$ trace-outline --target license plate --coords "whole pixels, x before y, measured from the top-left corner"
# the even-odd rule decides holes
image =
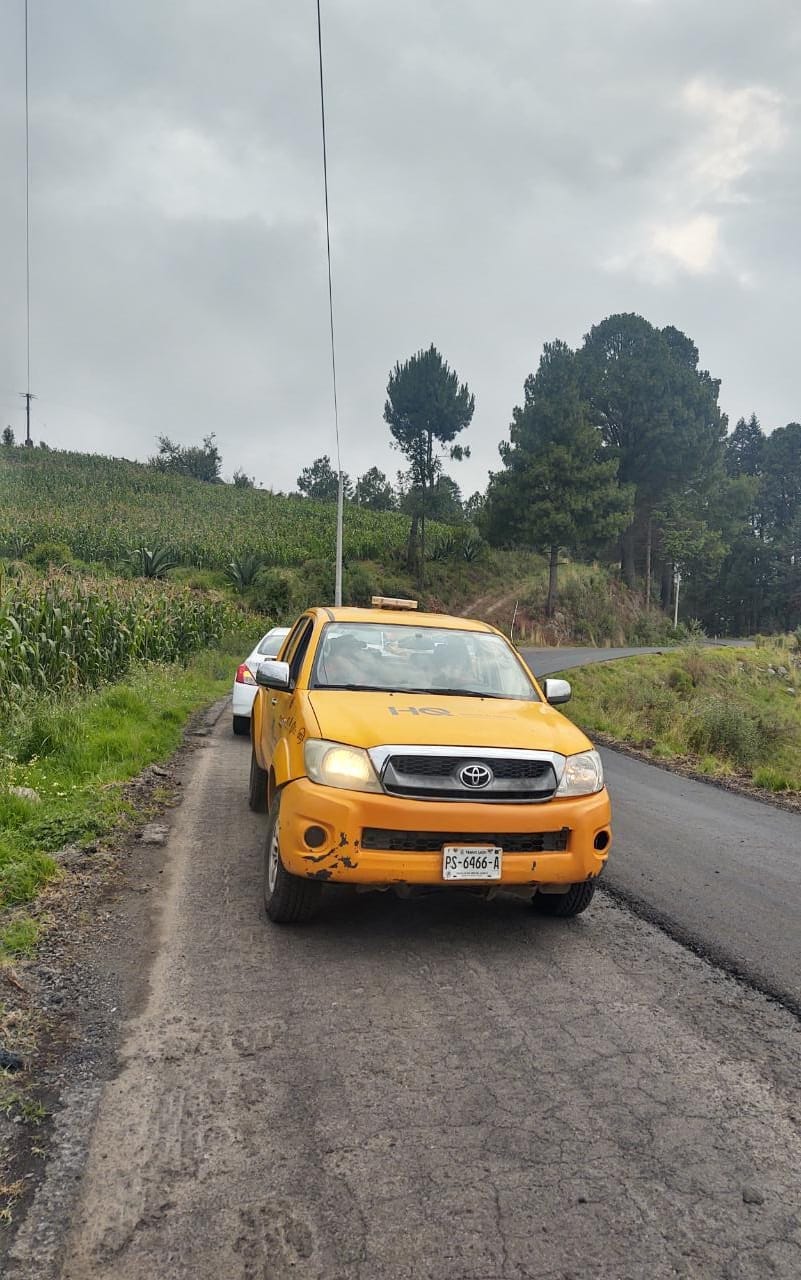
[[[479,846],[444,846],[443,851],[443,880],[500,880],[502,868],[502,849],[497,847]]]

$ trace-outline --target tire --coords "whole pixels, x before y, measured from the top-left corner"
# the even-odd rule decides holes
[[[249,806],[252,811],[258,813],[267,813],[267,791],[268,777],[266,772],[258,764],[255,752],[252,748],[250,771],[248,799]]]
[[[264,853],[263,880],[264,904],[268,919],[277,924],[306,922],[313,917],[318,905],[322,888],[320,881],[308,880],[286,872],[280,857],[280,825],[279,821],[280,791],[276,796],[271,807]]]
[[[233,723],[232,721],[233,734],[237,736],[250,736],[250,717],[233,715]]]
[[[579,915],[589,906],[594,896],[595,890],[595,883],[586,881],[572,885],[566,894],[543,894],[538,892],[534,897],[532,902],[533,910],[542,915],[559,918],[567,918]]]

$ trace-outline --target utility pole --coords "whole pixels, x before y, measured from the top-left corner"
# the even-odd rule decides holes
[[[341,607],[342,603],[343,540],[344,477],[343,473],[340,469],[338,479],[336,539],[335,596],[334,607]]]
[[[26,447],[32,447],[32,441],[30,427],[30,401],[37,398],[29,389],[28,391],[19,393],[26,401],[26,436],[25,443]]]

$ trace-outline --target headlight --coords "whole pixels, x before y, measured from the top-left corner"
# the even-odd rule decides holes
[[[307,739],[304,748],[305,771],[311,780],[322,785],[359,791],[382,792],[382,788],[367,752],[361,749],[325,740]]]
[[[567,757],[564,772],[556,792],[556,796],[575,796],[595,793],[603,789],[604,781],[602,761],[597,751],[592,750]]]

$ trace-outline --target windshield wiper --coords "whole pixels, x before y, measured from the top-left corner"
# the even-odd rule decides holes
[[[452,696],[459,696],[481,698],[500,698],[505,695],[502,695],[462,688],[454,687],[427,687],[425,688],[415,688],[409,689],[407,688],[397,691],[405,693],[426,694]]]
[[[332,684],[318,684],[313,686],[313,691],[329,689],[339,691],[362,691],[384,693],[391,693],[396,691],[385,687],[354,683]]]

